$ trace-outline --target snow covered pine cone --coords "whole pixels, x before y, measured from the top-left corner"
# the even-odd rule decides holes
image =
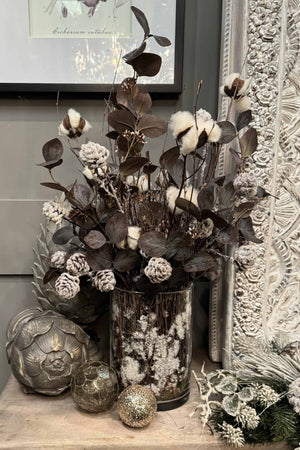
[[[55,288],[60,297],[65,298],[63,299],[68,299],[72,298],[76,296],[80,290],[80,280],[78,276],[74,276],[70,274],[65,272],[60,275],[57,279],[55,283]]]
[[[52,265],[56,268],[63,268],[65,264],[65,260],[67,253],[64,251],[56,251],[51,257],[51,265]]]
[[[116,283],[115,277],[113,271],[108,269],[98,271],[93,278],[92,282],[94,287],[100,291],[103,292],[108,292],[114,290]]]
[[[147,266],[145,269],[145,274],[149,279],[151,283],[159,283],[169,279],[172,273],[172,267],[170,263],[166,260],[163,258],[152,257],[149,261]]]
[[[99,144],[90,141],[88,143],[81,145],[81,149],[79,153],[79,157],[83,162],[85,164],[91,169],[95,169],[105,163],[108,158],[110,154],[109,150]]]
[[[84,275],[88,273],[90,270],[90,268],[88,264],[84,255],[85,254],[79,253],[75,253],[67,260],[66,265],[66,270],[73,275],[78,276]]]

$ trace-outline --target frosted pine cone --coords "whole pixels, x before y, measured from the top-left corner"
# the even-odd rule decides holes
[[[244,437],[242,430],[238,427],[234,427],[224,421],[222,425],[220,427],[222,439],[223,437],[224,441],[225,439],[228,446],[239,447],[243,447],[245,442]]]
[[[79,153],[80,158],[89,168],[94,169],[95,169],[102,165],[108,158],[110,154],[109,150],[97,143],[91,142],[86,143],[88,144],[83,144]]]
[[[147,266],[145,269],[145,274],[149,279],[151,283],[159,283],[169,279],[172,273],[172,267],[170,263],[166,260],[163,258],[152,257],[149,261]]]
[[[260,402],[260,404],[266,407],[269,407],[274,404],[278,402],[280,398],[279,394],[273,389],[269,386],[265,384],[260,385],[255,383],[253,386],[254,390],[254,398]]]
[[[90,268],[88,264],[84,255],[85,254],[79,253],[75,253],[67,260],[66,265],[66,270],[73,275],[80,276],[87,274],[90,270]]]
[[[77,294],[80,290],[80,280],[78,276],[74,276],[68,273],[64,272],[57,279],[55,283],[55,288],[60,297],[64,298],[65,299],[70,299],[76,296]]]
[[[43,214],[51,221],[57,224],[59,224],[62,222],[63,218],[67,213],[66,209],[63,206],[59,201],[55,200],[49,202],[45,202],[43,206]]]
[[[112,270],[106,269],[107,270],[102,270],[97,272],[92,281],[93,285],[97,289],[102,292],[108,292],[114,290],[114,288],[116,284],[116,282],[114,274]]]
[[[253,172],[248,172],[250,173],[242,173],[236,177],[233,183],[234,188],[238,195],[246,197],[248,199],[252,198],[256,196],[257,192],[258,183],[256,177]]]
[[[243,428],[247,428],[251,430],[255,429],[258,425],[260,421],[260,419],[256,412],[257,411],[253,408],[248,406],[243,406],[236,417],[238,422],[240,422]]]
[[[289,387],[288,398],[289,402],[293,407],[294,411],[299,415],[300,415],[300,377],[299,377],[291,383]]]
[[[63,268],[65,264],[65,258],[67,253],[63,251],[58,251],[54,253],[51,258],[51,265],[57,268]]]

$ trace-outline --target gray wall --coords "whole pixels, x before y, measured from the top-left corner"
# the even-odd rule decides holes
[[[44,199],[53,198],[54,192],[40,186],[39,182],[48,181],[47,170],[35,166],[41,159],[41,148],[44,142],[57,136],[57,117],[55,98],[47,99],[42,96],[38,98],[18,98],[0,99],[0,134],[1,138],[0,193],[1,210],[0,217],[0,243],[1,247],[0,270],[0,391],[4,388],[10,373],[5,354],[5,334],[7,325],[11,317],[21,310],[36,304],[35,300],[31,292],[31,268],[33,260],[32,248],[39,232],[39,224],[42,220],[41,209]],[[178,109],[192,109],[197,83],[202,79],[204,83],[198,104],[216,116],[218,89],[219,45],[220,38],[221,0],[186,0],[184,59],[184,93],[176,100],[157,100],[153,102],[153,112],[166,120]],[[102,117],[105,103],[101,100],[65,99],[61,96],[59,114],[62,120],[68,107],[73,107],[89,120],[93,127],[88,136],[93,140],[103,143],[102,128]],[[78,166],[74,161],[74,157],[66,149],[63,166],[55,170],[56,176],[66,184],[79,177]],[[154,162],[158,160],[164,139],[155,139],[148,146]],[[167,145],[172,146],[172,138],[168,136]]]

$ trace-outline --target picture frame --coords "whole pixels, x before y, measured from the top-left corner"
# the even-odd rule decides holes
[[[169,47],[160,47],[153,38],[148,40],[146,51],[157,53],[162,56],[163,63],[160,73],[155,77],[142,77],[138,82],[145,85],[150,93],[168,93],[179,94],[182,89],[184,8],[185,0],[154,0],[146,3],[141,0],[98,0],[97,9],[93,13],[83,0],[16,0],[12,2],[6,2],[2,9],[0,32],[1,41],[6,43],[0,49],[0,59],[4,62],[0,74],[0,95],[44,94],[57,92],[78,95],[100,94],[110,92],[112,87],[112,79],[117,85],[125,76],[132,76],[132,68],[122,60],[122,55],[138,47],[143,39],[143,31],[129,8],[133,5],[143,10],[150,24],[151,33],[168,37],[173,44]],[[117,35],[103,15],[104,10],[108,19],[114,13],[115,26],[118,30]],[[72,5],[77,8],[76,21],[70,18]],[[66,33],[75,33],[75,37],[71,36],[65,37]],[[17,23],[15,27],[11,27],[13,22]],[[93,37],[89,37],[89,33],[94,33]]]

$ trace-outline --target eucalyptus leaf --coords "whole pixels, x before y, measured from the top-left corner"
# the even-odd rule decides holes
[[[146,17],[144,13],[138,8],[134,6],[131,6],[131,9],[135,16],[137,20],[143,29],[144,31],[145,36],[148,36],[150,33],[150,28]]]
[[[240,143],[242,158],[244,159],[248,156],[249,156],[256,151],[258,144],[258,140],[257,133],[256,129],[252,128],[249,128],[240,139]]]
[[[161,67],[162,61],[161,56],[151,53],[143,53],[126,63],[130,64],[139,76],[146,76],[153,77],[159,73]]]

